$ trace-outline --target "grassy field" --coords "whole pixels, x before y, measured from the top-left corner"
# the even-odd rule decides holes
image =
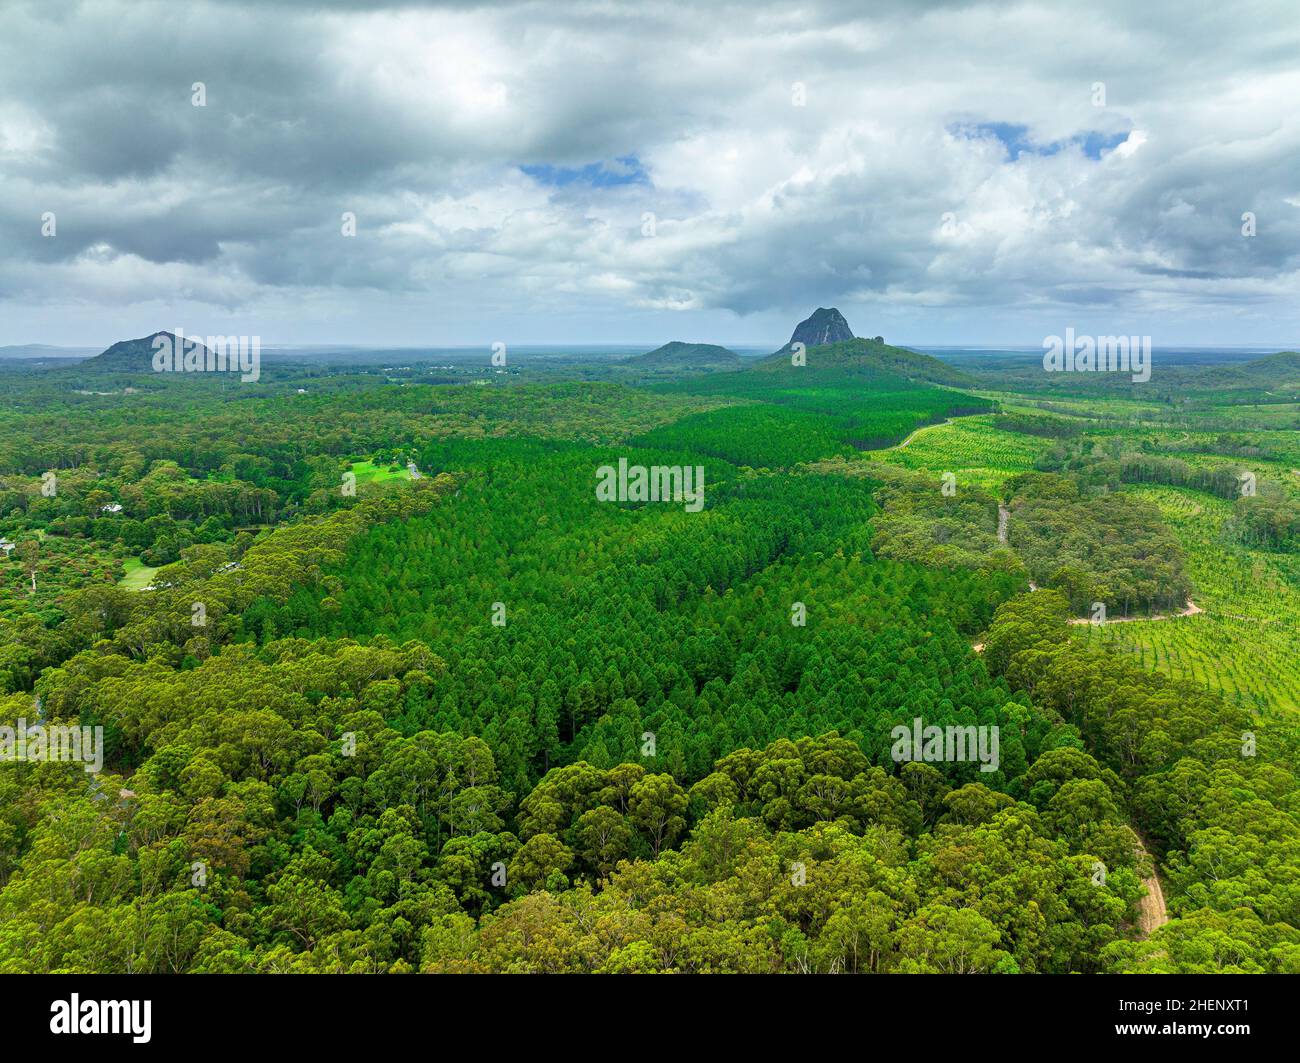
[[[153,580],[159,568],[145,565],[139,558],[132,557],[125,560],[123,566],[125,574],[119,582],[119,586],[126,590],[139,592],[145,590]]]
[[[869,453],[869,459],[914,470],[929,470],[937,475],[950,471],[956,475],[958,484],[967,483],[997,495],[1003,481],[1011,476],[1032,469],[1035,458],[1051,444],[1049,440],[995,428],[991,414],[956,418],[950,424],[934,426],[919,432],[905,445]]]
[[[1300,405],[1283,403],[1272,405],[1242,405],[1223,408],[1229,413],[1239,416],[1248,416],[1252,421],[1264,427],[1293,429],[1300,420]]]
[[[356,477],[358,485],[375,482],[402,479],[409,479],[409,472],[405,467],[394,465],[377,465],[370,461],[360,461],[351,463],[351,470]]]
[[[1133,487],[1125,489],[1157,505],[1184,548],[1195,589],[1193,599],[1205,612],[1199,615],[1155,622],[1144,621],[1088,629],[1080,636],[1100,641],[1119,652],[1131,654],[1145,666],[1222,691],[1241,704],[1271,715],[1300,709],[1300,561],[1300,556],[1248,548],[1227,538],[1225,526],[1232,504],[1206,494],[1175,487]]]

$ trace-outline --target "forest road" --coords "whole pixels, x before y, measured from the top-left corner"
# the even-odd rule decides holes
[[[1193,616],[1205,611],[1188,598],[1185,608],[1176,613],[1164,614],[1149,616],[1125,616],[1106,619],[1100,626],[1117,623],[1140,621],[1161,621],[1179,617]],[[1070,619],[1069,623],[1073,625],[1097,623],[1088,617],[1075,617]]]
[[[1138,918],[1139,938],[1144,941],[1154,931],[1169,921],[1163,892],[1159,879],[1155,858],[1151,854],[1145,840],[1139,833],[1138,838],[1139,852],[1151,857],[1152,875],[1142,880],[1147,893],[1138,903]]]
[[[933,424],[922,426],[914,430],[901,442],[893,447],[885,449],[901,449],[906,446],[919,434],[925,431],[953,423],[952,418],[947,418],[941,422]]]
[[[1008,545],[1008,529],[1010,513],[1009,509],[1004,505],[999,502],[998,511],[998,525],[997,534],[999,541],[1002,545]],[[1031,592],[1036,591],[1038,588],[1034,581],[1030,580],[1028,585]]]
[[[1150,858],[1152,874],[1142,880],[1147,894],[1139,901],[1138,909],[1139,938],[1145,940],[1154,931],[1168,922],[1167,909],[1155,859],[1142,836],[1138,834],[1139,853]],[[999,503],[997,539],[1003,544],[1007,544],[1008,538],[1009,509]],[[1186,608],[1176,615],[1182,616],[1194,615],[1203,611],[1189,599]],[[1077,618],[1070,620],[1071,624],[1090,623],[1088,618]],[[972,647],[977,654],[984,649],[984,643],[975,643]],[[1168,619],[1167,615],[1146,619]],[[1116,622],[1135,618],[1117,618]],[[1030,590],[1037,590],[1031,581]]]

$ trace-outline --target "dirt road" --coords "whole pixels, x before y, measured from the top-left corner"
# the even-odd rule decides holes
[[[1010,513],[1009,509],[1005,505],[999,504],[998,511],[998,528],[997,533],[1000,543],[1004,545],[1008,545],[1008,528]],[[1036,591],[1038,588],[1034,581],[1029,580],[1028,585],[1031,592]]]
[[[1138,926],[1140,939],[1146,939],[1154,931],[1169,921],[1163,892],[1159,879],[1155,860],[1142,836],[1138,835],[1139,854],[1149,856],[1153,873],[1142,881],[1147,893],[1138,903]]]
[[[1168,922],[1167,909],[1155,859],[1145,841],[1139,833],[1138,838],[1139,857],[1148,857],[1152,870],[1151,875],[1142,880],[1147,893],[1138,903],[1138,926],[1140,939],[1145,939],[1158,928]],[[1185,609],[1178,613],[1151,617],[1125,617],[1106,622],[1116,623],[1139,619],[1162,620],[1175,616],[1190,616],[1204,611],[1189,599]],[[997,534],[1000,542],[1007,545],[1008,537],[1009,509],[1000,503]],[[1085,624],[1091,622],[1089,618],[1072,618],[1070,624]],[[977,654],[985,649],[982,641],[972,644],[972,648]],[[1036,585],[1030,581],[1030,591],[1037,590]]]
[[[887,449],[901,449],[906,446],[920,433],[928,430],[950,424],[952,423],[952,419],[948,418],[940,422],[933,424],[922,426],[914,430],[901,442],[895,446]]]
[[[1166,620],[1177,617],[1185,617],[1199,614],[1205,611],[1189,599],[1184,609],[1176,613],[1147,616],[1128,616],[1108,618],[1104,621],[1105,625],[1128,622],[1141,621],[1157,621]],[[1089,624],[1094,622],[1090,617],[1075,617],[1068,622],[1073,625]]]

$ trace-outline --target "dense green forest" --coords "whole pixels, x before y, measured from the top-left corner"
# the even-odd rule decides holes
[[[274,372],[242,393],[227,386],[114,378],[97,397],[71,371],[16,372],[6,398],[15,428],[0,445],[0,534],[16,546],[0,563],[0,725],[102,727],[104,770],[21,758],[0,764],[0,971],[157,972],[1300,972],[1300,830],[1294,717],[1256,712],[1214,690],[1145,668],[1071,624],[1100,600],[1115,617],[1178,608],[1197,592],[1177,529],[1129,487],[1159,483],[1226,499],[1228,465],[1251,458],[1239,437],[1212,451],[1162,450],[1172,434],[1118,427],[1119,412],[1072,418],[1028,407],[1010,385],[996,400],[899,374],[911,363],[892,352],[889,365],[761,366],[636,385],[590,369],[438,383],[315,366]],[[1261,466],[1261,491],[1233,503],[1232,531],[1247,548],[1285,553],[1295,545],[1294,486]],[[598,469],[618,465],[701,469],[704,506],[598,498]],[[899,755],[899,735],[915,726],[996,738],[995,757]],[[1041,445],[1037,467],[1000,468],[983,448],[993,436]],[[942,422],[1016,405],[979,436],[954,435]],[[1147,924],[1157,875],[1169,912]]]
[[[1109,612],[1127,616],[1134,611],[1153,612],[1183,606],[1192,588],[1184,572],[1182,551],[1172,534],[1164,526],[1157,510],[1119,492],[1088,492],[1075,478],[1041,473],[1026,473],[1007,482],[1010,499],[1009,541],[1040,585],[1062,589],[1075,613],[1087,612],[1092,603],[1102,603]]]

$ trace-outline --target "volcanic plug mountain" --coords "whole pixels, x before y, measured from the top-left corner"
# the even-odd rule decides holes
[[[854,339],[854,335],[847,321],[837,308],[818,308],[812,315],[797,325],[789,341],[783,350],[790,350],[795,343],[803,343],[806,348],[842,342]]]

